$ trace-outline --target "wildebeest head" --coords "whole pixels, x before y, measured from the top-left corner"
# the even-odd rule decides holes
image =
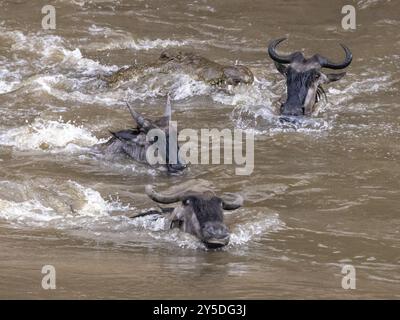
[[[181,202],[179,206],[174,209],[171,226],[177,226],[183,231],[192,234],[202,241],[208,248],[216,248],[224,246],[229,243],[230,235],[229,230],[224,223],[224,215],[223,210],[233,210],[237,209],[243,205],[243,199],[240,195],[234,194],[226,194],[221,197],[216,196],[213,191],[197,192],[189,190],[179,192],[172,194],[163,194],[156,192],[152,186],[148,185],[146,188],[146,194],[153,200],[159,203],[166,204]]]
[[[352,62],[352,53],[345,45],[341,44],[341,46],[344,50],[346,55],[343,63],[335,63],[320,55],[316,54],[307,60],[302,53],[298,51],[286,56],[278,54],[275,47],[287,38],[273,40],[269,45],[268,50],[269,55],[275,62],[278,71],[286,77],[287,89],[287,101],[281,105],[281,114],[287,116],[294,116],[311,115],[315,108],[315,105],[322,96],[327,97],[321,85],[340,80],[346,73],[340,73],[326,74],[321,71],[322,68],[333,69],[337,70],[346,68]]]
[[[165,153],[161,153],[164,159],[163,159],[169,172],[173,173],[184,170],[187,166],[181,160],[179,156],[179,148],[178,144],[171,141],[174,137],[170,137],[170,129],[169,125],[171,120],[171,112],[172,114],[170,99],[168,94],[165,110],[165,113],[163,117],[154,121],[146,118],[132,108],[128,102],[127,105],[132,117],[136,121],[137,126],[136,130],[140,132],[135,137],[136,144],[139,140],[143,145],[140,151],[145,153],[150,145],[157,142],[157,137],[149,139],[147,136],[151,129],[156,129],[161,130],[165,136]],[[129,141],[128,141],[124,150],[129,153],[132,152],[137,152],[137,148],[129,148]],[[171,159],[170,160],[170,152],[175,155],[176,162]],[[130,155],[135,159],[137,155]]]

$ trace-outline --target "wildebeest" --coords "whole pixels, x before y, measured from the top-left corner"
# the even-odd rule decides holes
[[[182,231],[192,234],[205,244],[207,248],[219,248],[228,244],[230,239],[230,233],[228,228],[224,222],[224,210],[234,210],[240,208],[243,204],[243,197],[237,194],[226,193],[219,197],[212,190],[205,190],[197,191],[190,189],[183,190],[173,193],[163,193],[156,192],[153,186],[147,185],[145,189],[146,194],[155,202],[163,204],[170,204],[180,202],[180,205],[174,208],[164,208],[162,212],[152,211],[134,216],[136,217],[155,213],[164,215],[167,219],[169,228],[178,228]]]
[[[347,73],[344,72],[340,73],[326,74],[321,71],[322,68],[333,69],[337,70],[346,68],[352,61],[352,54],[349,48],[342,44],[341,45],[345,52],[345,58],[343,62],[339,63],[335,63],[320,55],[316,54],[307,60],[302,53],[298,51],[287,55],[281,55],[276,52],[276,46],[287,38],[272,40],[268,47],[268,54],[274,60],[276,67],[280,73],[286,77],[287,91],[287,100],[281,106],[280,112],[284,116],[308,116],[312,114],[315,109],[316,104],[323,95],[326,99],[326,95],[322,85],[339,80]]]
[[[170,136],[171,106],[170,99],[168,95],[164,116],[159,119],[154,121],[147,118],[137,112],[127,103],[130,113],[136,124],[135,128],[123,130],[115,132],[109,132],[113,135],[107,142],[101,145],[104,153],[111,154],[125,154],[138,162],[149,163],[147,155],[147,150],[157,142],[160,147],[160,155],[162,159],[159,164],[166,167],[169,173],[176,173],[182,171],[187,167],[179,157],[179,147],[175,138]],[[154,129],[159,129],[160,136],[149,135],[149,132]],[[170,159],[170,154],[174,154],[174,159]],[[159,140],[162,136],[164,137],[163,141]]]

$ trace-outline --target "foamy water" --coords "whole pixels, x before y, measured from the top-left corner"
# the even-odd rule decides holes
[[[205,246],[195,237],[177,230],[169,230],[167,222],[163,216],[151,215],[132,219],[125,215],[135,214],[137,210],[131,203],[125,205],[118,199],[106,199],[97,191],[74,181],[67,181],[63,185],[55,187],[46,186],[39,180],[36,187],[22,184],[18,184],[7,181],[0,181],[0,195],[11,191],[18,194],[19,201],[0,199],[0,218],[16,227],[20,226],[43,229],[52,228],[66,232],[77,233],[81,236],[97,239],[98,241],[107,242],[116,240],[120,243],[128,245],[131,240],[139,241],[143,237],[147,242],[149,237],[160,242],[160,245],[172,244],[181,248],[206,250]],[[284,225],[277,214],[265,217],[258,218],[254,221],[233,226],[229,248],[240,246],[251,241],[268,232],[277,230]],[[38,198],[22,201],[28,194],[37,194]],[[52,199],[56,194],[60,196],[59,200]]]
[[[144,100],[165,95],[169,93],[174,100],[181,100],[202,95],[211,95],[214,101],[227,105],[251,105],[268,102],[272,97],[277,97],[267,89],[270,82],[263,78],[253,85],[246,87],[231,88],[231,94],[223,93],[210,87],[186,74],[177,73],[167,76],[159,74],[145,78],[140,78],[140,82],[134,81],[123,90],[118,89],[104,91],[102,82],[98,80],[99,76],[116,71],[118,67],[114,65],[102,65],[99,61],[84,57],[80,49],[71,47],[65,40],[58,36],[42,34],[41,32],[28,34],[18,31],[10,31],[2,27],[2,37],[6,40],[11,42],[11,52],[34,55],[37,60],[32,63],[35,68],[40,74],[33,78],[25,76],[25,72],[21,72],[16,66],[21,63],[26,66],[33,62],[26,60],[15,61],[15,70],[11,71],[6,69],[6,73],[11,74],[20,81],[0,81],[0,93],[5,93],[25,87],[30,91],[41,90],[63,101],[71,101],[90,104],[121,105],[121,101],[132,100]],[[163,49],[163,48],[184,46],[190,44],[192,40],[184,41],[178,41],[158,39],[153,40],[145,39],[134,40],[131,35],[104,27],[91,26],[88,31],[93,34],[101,33],[107,40],[108,45],[104,47],[93,42],[86,49],[97,51],[119,49],[129,49],[134,51]],[[108,37],[114,38],[110,45]],[[9,68],[9,64],[4,64],[5,68]]]
[[[95,145],[99,143],[105,142],[105,140],[99,140],[88,130],[81,126],[76,125],[70,122],[63,122],[61,118],[59,121],[37,119],[32,123],[22,127],[11,129],[0,135],[0,145],[9,146],[13,147],[18,150],[39,150],[52,152],[69,151],[76,150],[80,148],[87,148]]]
[[[89,34],[95,35],[99,35],[105,40],[102,42],[98,41],[90,42],[87,48],[90,50],[103,51],[113,50],[118,49],[123,49],[142,50],[146,51],[154,49],[165,49],[171,47],[178,47],[190,44],[193,41],[187,40],[180,41],[168,39],[135,39],[131,33],[125,32],[121,30],[114,30],[110,28],[93,25],[88,28]],[[113,38],[113,41],[110,43],[107,38]]]
[[[115,211],[126,211],[130,209],[130,205],[124,205],[117,201],[109,201],[103,199],[100,193],[90,188],[85,187],[78,183],[73,181],[67,181],[65,186],[55,188],[45,190],[45,194],[42,199],[47,199],[47,201],[36,199],[22,201],[0,200],[0,217],[16,225],[22,225],[26,227],[34,227],[64,229],[80,227],[90,217],[90,224],[95,224],[102,219],[106,218],[110,218],[110,214]],[[11,183],[7,181],[0,181],[0,194],[14,189],[18,193],[24,186]],[[51,198],[47,198],[46,194],[50,197],[53,192],[59,193],[66,198],[54,203]],[[65,192],[65,187],[68,191],[68,198]],[[73,205],[79,202],[79,208]],[[51,207],[55,204],[62,206]],[[28,194],[33,190],[27,190]],[[25,197],[22,193],[21,198]],[[47,188],[41,186],[40,188]]]

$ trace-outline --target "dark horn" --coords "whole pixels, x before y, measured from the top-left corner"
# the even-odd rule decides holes
[[[224,194],[224,196],[222,199],[223,201],[223,209],[226,210],[234,210],[240,208],[243,204],[244,200],[242,196],[237,194],[229,193],[228,194]],[[228,199],[227,197],[224,197],[227,196],[233,199]]]
[[[149,129],[153,127],[151,123],[140,114],[133,109],[131,105],[127,102],[126,103],[131,115],[134,120],[138,125],[140,127],[145,129]]]
[[[279,39],[278,39],[271,41],[268,47],[268,53],[271,58],[272,59],[277,62],[282,63],[291,63],[293,56],[293,54],[287,55],[288,56],[279,55],[276,51],[276,46],[288,38],[281,38]]]
[[[154,190],[154,186],[150,185],[146,185],[145,190],[146,193],[153,201],[164,204],[169,204],[181,201],[184,194],[184,192],[179,192],[175,194],[172,194],[168,195],[159,193]]]
[[[349,48],[343,44],[340,44],[341,46],[344,50],[346,55],[345,60],[341,63],[336,63],[332,62],[326,58],[321,56],[319,60],[321,67],[338,70],[339,69],[343,69],[350,65],[350,64],[352,61],[352,54]]]

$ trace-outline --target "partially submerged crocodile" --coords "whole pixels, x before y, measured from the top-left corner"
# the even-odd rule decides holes
[[[114,73],[102,78],[112,87],[117,86],[119,83],[143,76],[150,73],[164,73],[168,74],[174,72],[178,72],[185,73],[193,77],[197,80],[202,81],[213,86],[223,88],[229,85],[235,86],[241,84],[250,84],[254,82],[254,77],[251,71],[246,67],[242,65],[225,65],[217,63],[192,52],[180,52],[175,53],[164,50],[156,62],[146,65],[139,65],[135,64],[126,68],[122,68]]]

